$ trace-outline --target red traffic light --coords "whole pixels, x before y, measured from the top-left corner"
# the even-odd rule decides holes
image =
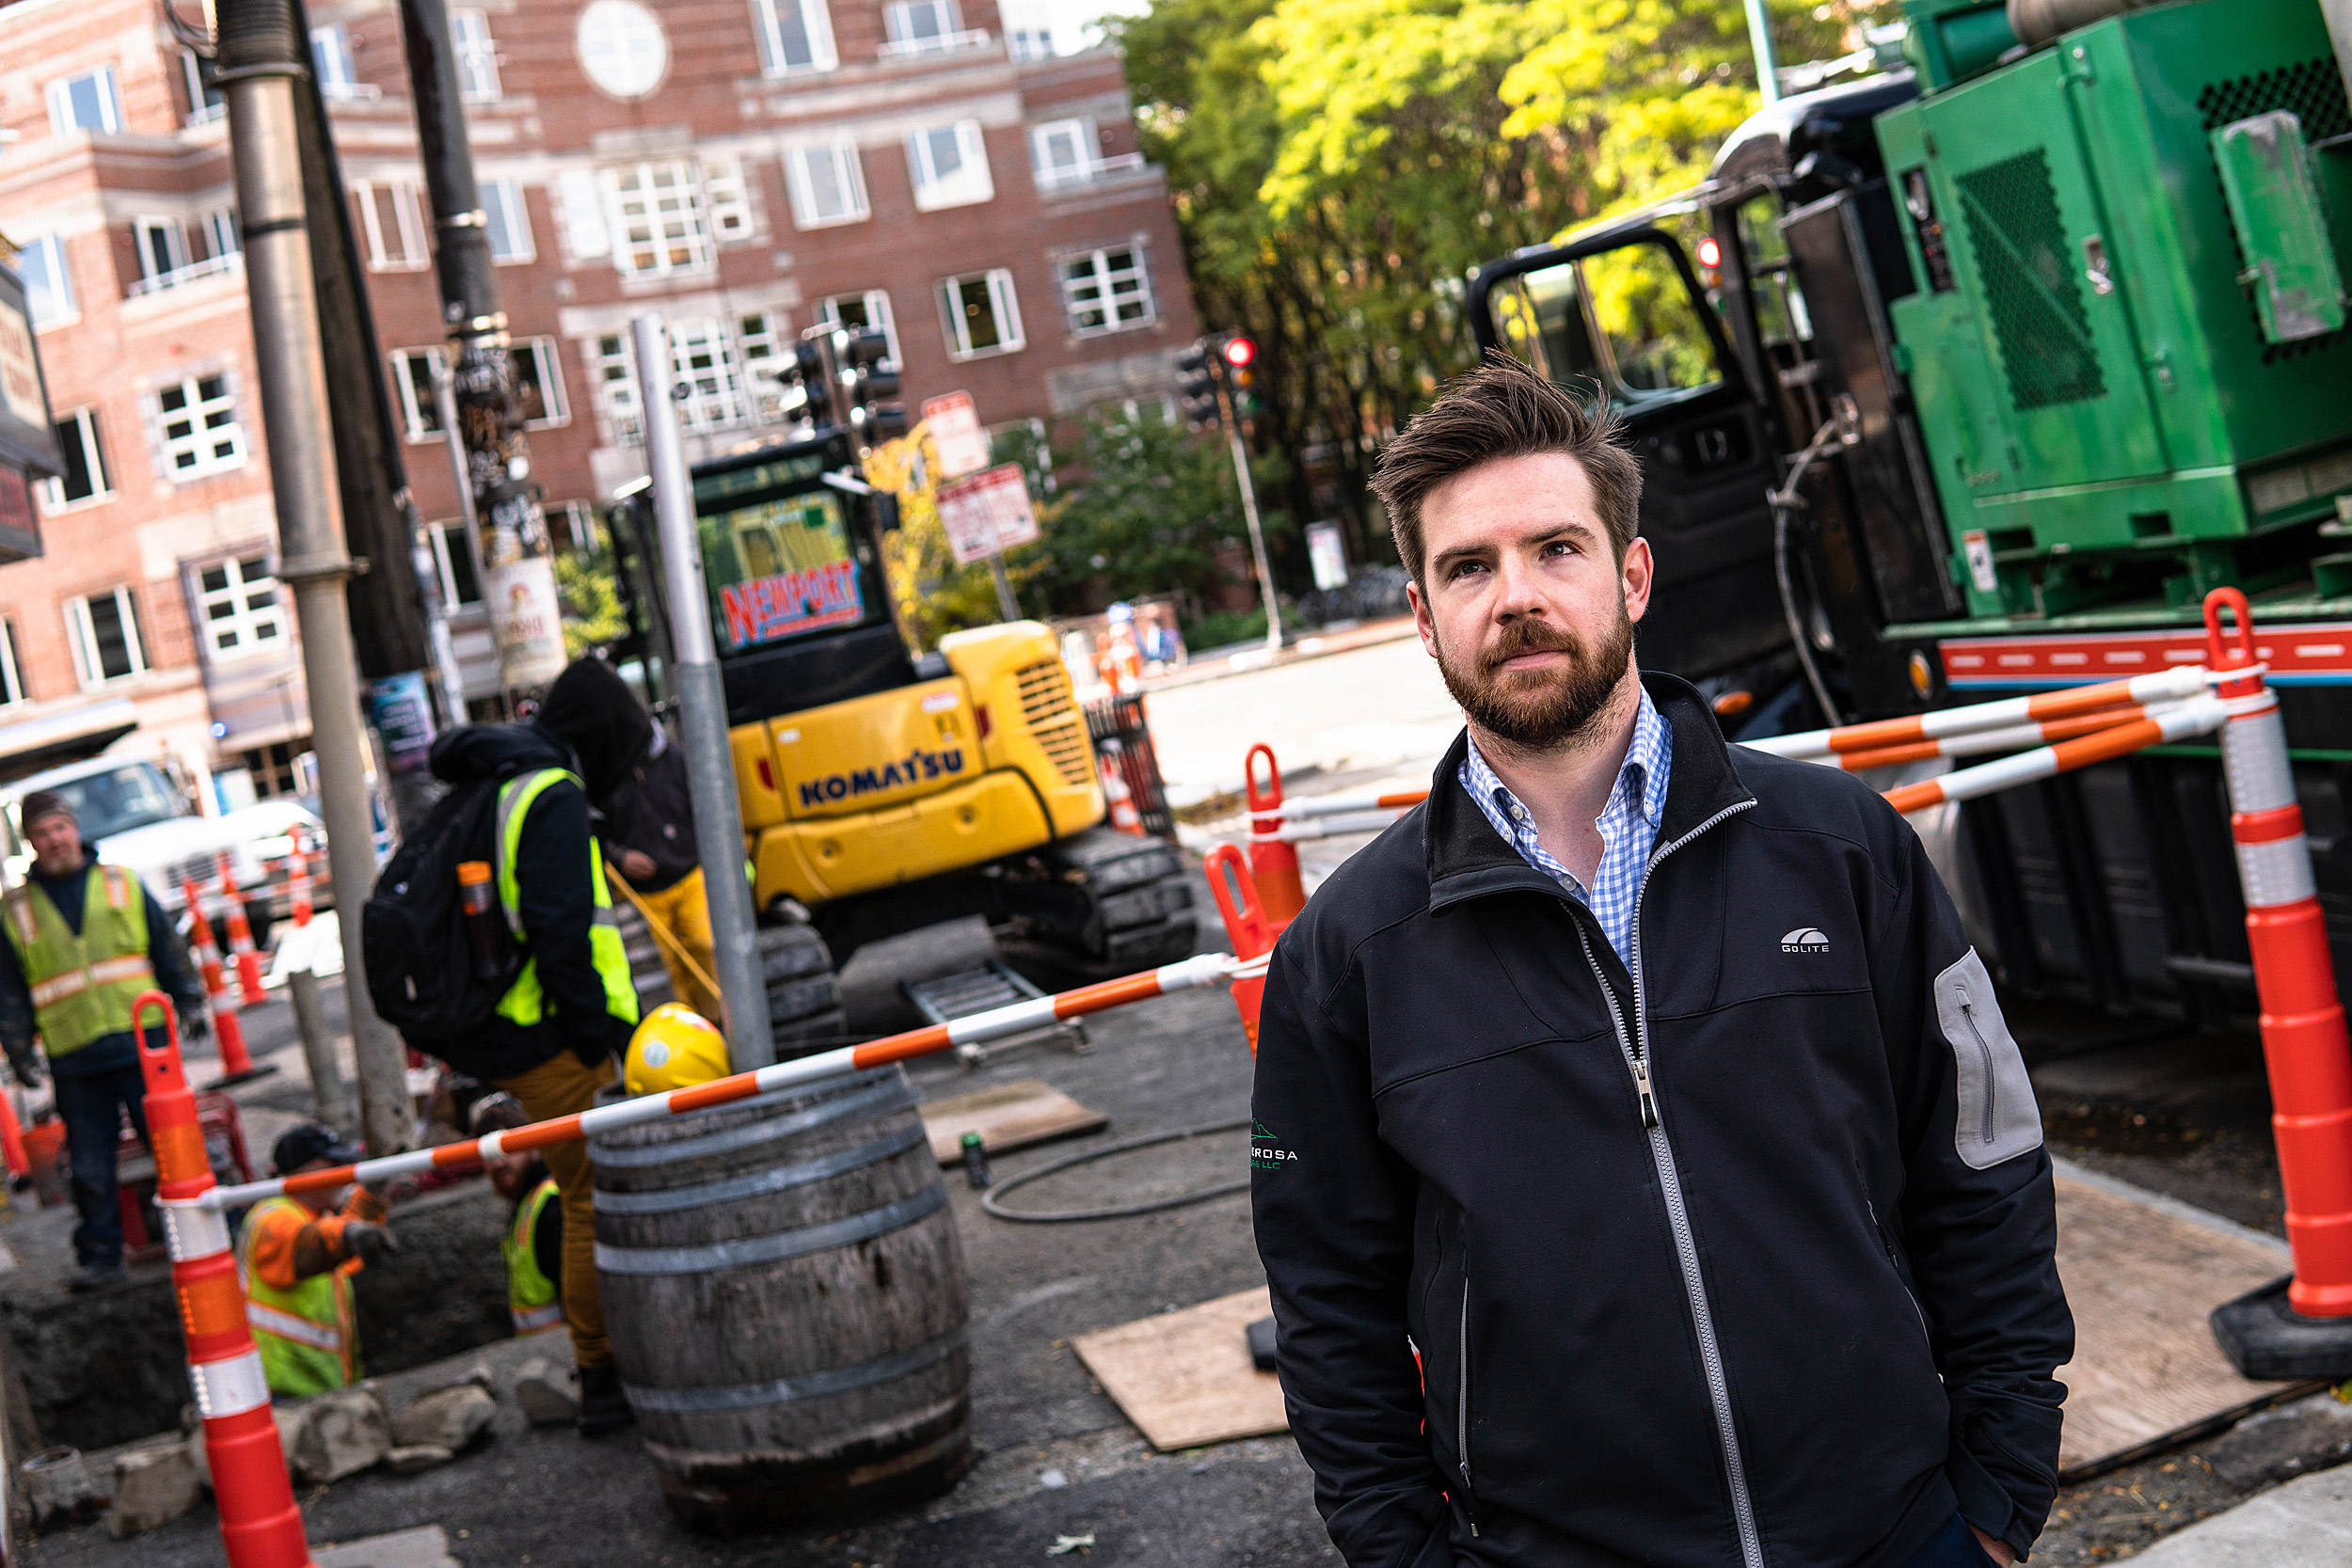
[[[1696,246],[1696,257],[1701,266],[1709,269],[1719,268],[1722,263],[1722,248],[1716,238],[1710,235],[1700,238]]]
[[[1247,337],[1237,336],[1229,340],[1223,346],[1222,353],[1228,364],[1235,370],[1246,368],[1253,362],[1256,353],[1254,342]]]

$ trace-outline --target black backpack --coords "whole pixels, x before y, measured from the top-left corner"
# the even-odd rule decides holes
[[[492,978],[477,974],[460,899],[458,866],[463,861],[495,862],[496,801],[505,777],[459,784],[437,802],[421,828],[408,836],[381,872],[361,914],[366,982],[376,1013],[400,1030],[410,1047],[446,1059],[448,1047],[486,1024],[521,967],[522,956],[512,939],[501,941],[501,965]],[[492,918],[503,935],[504,916],[494,905]]]

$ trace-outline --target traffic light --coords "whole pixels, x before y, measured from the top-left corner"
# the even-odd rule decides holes
[[[901,382],[897,366],[891,358],[887,335],[876,330],[842,328],[833,338],[841,367],[842,401],[849,425],[862,446],[903,436],[908,427],[906,408],[898,401]]]
[[[784,385],[779,407],[783,418],[797,423],[803,420],[819,427],[834,422],[832,390],[829,386],[825,357],[818,344],[805,340],[794,345],[789,355],[781,357],[774,371],[767,372]]]
[[[1189,426],[1196,431],[1211,428],[1219,421],[1216,373],[1213,361],[1215,340],[1206,338],[1198,341],[1177,359],[1180,377],[1180,400]]]
[[[1227,340],[1222,349],[1234,416],[1239,420],[1248,420],[1258,413],[1262,405],[1257,390],[1256,348],[1253,341],[1246,336],[1234,335]]]

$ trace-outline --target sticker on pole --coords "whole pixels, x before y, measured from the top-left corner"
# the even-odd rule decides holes
[[[567,662],[562,632],[562,617],[551,559],[539,555],[485,566],[485,600],[502,680],[509,687],[523,688],[548,684],[562,673]]]
[[[1972,583],[1978,592],[1989,594],[1997,592],[1998,584],[1992,549],[1986,531],[1969,531],[1963,535],[1963,550]]]
[[[1008,464],[939,484],[936,495],[937,511],[958,564],[971,564],[1037,540],[1041,535],[1027,492],[1025,472],[1018,464]]]
[[[923,401],[921,416],[937,455],[941,476],[953,479],[988,468],[992,455],[990,439],[980,424],[974,401],[968,393],[960,391]]]

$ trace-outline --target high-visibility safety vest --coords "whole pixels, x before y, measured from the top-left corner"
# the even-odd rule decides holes
[[[30,990],[38,1028],[50,1057],[61,1057],[108,1035],[132,1029],[132,1004],[140,993],[155,989],[144,890],[135,873],[121,867],[92,863],[87,871],[81,931],[76,934],[46,891],[34,882],[9,891],[6,896],[6,929]]]
[[[533,1244],[538,1219],[548,1203],[561,1200],[559,1185],[551,1177],[538,1185],[516,1208],[515,1217],[501,1244],[508,1277],[510,1310],[517,1337],[561,1327],[565,1322],[557,1284],[539,1268]]]
[[[585,788],[579,777],[566,769],[546,768],[516,776],[501,786],[497,802],[497,891],[508,927],[518,944],[527,941],[519,917],[519,889],[515,868],[523,826],[532,804],[549,786],[564,780]],[[640,1013],[628,957],[612,903],[599,847],[592,833],[586,846],[595,908],[591,935],[592,959],[605,990],[607,1011],[627,1023],[636,1023]],[[545,1017],[545,998],[533,957],[529,957],[496,1009],[498,1015],[524,1027],[537,1024]]]
[[[248,1321],[271,1392],[299,1398],[348,1386],[361,1376],[351,1275],[356,1259],[299,1280],[292,1290],[282,1290],[264,1281],[251,1264],[251,1246],[274,1213],[289,1213],[301,1225],[311,1223],[312,1212],[291,1197],[278,1196],[262,1200],[248,1212],[240,1234],[237,1256],[240,1276],[246,1294]]]

